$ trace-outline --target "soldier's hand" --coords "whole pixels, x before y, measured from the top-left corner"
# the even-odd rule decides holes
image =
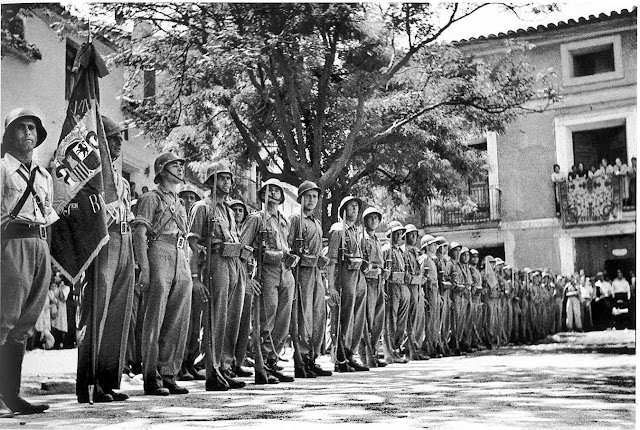
[[[193,289],[196,294],[196,295],[201,302],[206,303],[208,302],[209,298],[209,294],[210,294],[208,290],[201,280],[197,278],[193,278]]]
[[[334,288],[330,287],[328,291],[329,293],[329,302],[330,306],[337,306],[339,302],[339,295],[338,291]]]
[[[137,292],[141,294],[145,292],[149,285],[149,268],[147,267],[145,268],[141,268],[140,274],[137,282],[134,287],[136,292]]]
[[[261,295],[262,292],[260,283],[256,280],[254,279],[250,279],[247,287],[249,288],[252,294],[252,295],[257,296]]]

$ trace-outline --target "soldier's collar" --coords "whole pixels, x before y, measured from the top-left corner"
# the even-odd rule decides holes
[[[10,171],[11,173],[15,173],[21,166],[24,166],[25,170],[29,172],[35,170],[41,173],[40,168],[32,158],[31,165],[31,169],[30,169],[14,156],[7,152],[4,157],[5,157],[9,165]]]
[[[164,194],[172,196],[175,199],[179,198],[178,197],[178,193],[176,192],[171,191],[159,184],[157,188],[158,190]]]

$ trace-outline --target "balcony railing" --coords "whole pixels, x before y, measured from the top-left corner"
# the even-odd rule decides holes
[[[421,224],[424,226],[455,226],[459,225],[483,223],[495,221],[499,221],[500,217],[500,196],[501,192],[498,188],[487,185],[471,186],[469,197],[465,200],[452,199],[444,200],[439,199],[434,200],[421,211]]]
[[[618,221],[622,220],[624,211],[635,210],[635,197],[631,196],[629,177],[622,175],[608,175],[589,178],[577,178],[570,182],[563,182],[558,185],[562,223],[565,227],[579,225]]]

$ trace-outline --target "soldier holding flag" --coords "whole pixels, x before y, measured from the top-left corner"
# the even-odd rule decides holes
[[[76,392],[79,403],[89,403],[88,385],[94,385],[93,401],[100,402],[122,401],[128,398],[127,394],[114,392],[120,385],[126,350],[128,334],[132,311],[134,288],[134,266],[132,241],[128,222],[131,215],[130,208],[130,192],[128,183],[114,168],[114,176],[118,199],[118,205],[109,211],[109,242],[102,249],[87,271],[88,284],[82,297],[80,327],[85,327],[92,323],[93,318],[98,329],[94,341],[91,336],[80,336],[78,340],[78,362]],[[118,158],[122,151],[122,132],[124,128],[103,115],[102,119],[112,162]],[[95,384],[91,384],[89,374],[92,363],[92,350],[95,345],[97,355]],[[83,333],[88,334],[85,329]]]
[[[40,413],[48,409],[47,404],[33,405],[20,397],[21,374],[26,342],[29,332],[34,326],[43,308],[51,279],[51,261],[46,236],[46,227],[59,219],[52,207],[52,179],[48,172],[33,162],[33,150],[45,140],[47,135],[40,118],[28,109],[19,108],[11,111],[6,118],[2,144],[3,157],[0,161],[0,186],[2,190],[1,217],[2,256],[1,261],[1,279],[0,371],[0,415],[7,417],[13,416],[12,412],[24,415]],[[10,411],[2,404],[2,396]]]

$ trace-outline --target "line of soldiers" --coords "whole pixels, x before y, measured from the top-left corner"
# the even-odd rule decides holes
[[[316,363],[318,357],[330,351],[336,372],[364,371],[389,364],[443,356],[517,341],[532,341],[560,329],[562,292],[546,273],[525,270],[519,272],[488,256],[479,270],[477,252],[428,234],[419,239],[417,227],[391,221],[385,246],[376,234],[383,214],[352,195],[343,199],[338,209],[339,218],[328,233],[325,248],[320,221],[314,216],[322,190],[309,180],[298,187],[299,212],[286,218],[278,208],[284,203],[284,188],[278,180],[268,179],[258,192],[263,209],[249,214],[243,202],[229,198],[234,182],[233,173],[224,161],[210,166],[204,185],[211,193],[203,199],[195,188],[184,186],[184,160],[170,152],[159,155],[153,164],[157,188],[138,198],[136,216],[132,216],[129,183],[115,170],[119,205],[109,212],[109,240],[87,271],[79,328],[76,394],[80,403],[123,401],[129,396],[119,391],[125,359],[140,367],[146,395],[187,394],[188,390],[175,382],[180,379],[204,379],[207,391],[223,391],[246,386],[238,377],[252,376],[243,365],[252,337],[255,384],[272,384],[333,374]],[[32,162],[33,149],[44,141],[46,132],[39,117],[25,109],[16,109],[6,119],[2,147],[2,302],[0,394],[0,416],[43,412],[47,405],[31,405],[19,396],[20,372],[26,339],[42,307],[50,273],[50,260],[45,228],[58,219],[51,206],[53,191],[49,173]],[[113,163],[122,152],[122,126],[103,116],[102,120]],[[294,377],[284,374],[278,361],[289,336],[294,347]],[[195,367],[201,326],[203,330],[204,376]],[[384,360],[379,359],[378,344],[382,343]],[[135,281],[134,255],[140,271]],[[330,323],[330,336],[326,340],[327,319]]]

